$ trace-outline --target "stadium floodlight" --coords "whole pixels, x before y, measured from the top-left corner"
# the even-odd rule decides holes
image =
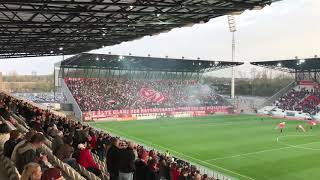
[[[63,47],[59,47],[59,50],[62,51],[63,49]]]
[[[130,10],[131,10],[135,7],[131,5],[129,6]]]
[[[160,17],[162,15],[160,14],[156,14],[157,17]]]
[[[51,50],[50,53],[53,54],[54,52],[55,51]]]
[[[125,58],[121,55],[120,54],[118,61],[120,61]]]
[[[217,61],[215,61],[214,64],[217,65],[220,63]]]
[[[281,65],[280,61],[277,65],[277,67],[282,67],[282,63]]]
[[[195,65],[194,61],[192,64]]]
[[[105,36],[106,34],[107,33],[102,33],[102,36]]]
[[[96,57],[96,61],[99,61],[99,57]]]
[[[232,62],[236,61],[235,60],[235,34],[236,28],[235,17],[233,15],[229,15],[228,18],[229,29],[232,34]],[[231,77],[232,75],[231,82],[231,99],[234,99],[235,93],[235,84],[234,80],[235,82],[234,73],[234,67],[232,67],[231,70]]]
[[[210,66],[214,66],[213,65],[210,61]]]
[[[199,62],[199,66],[201,66],[201,64],[203,63]]]

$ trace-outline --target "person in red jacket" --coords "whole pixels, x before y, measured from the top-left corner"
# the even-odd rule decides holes
[[[89,134],[91,138],[90,143],[92,150],[92,152],[96,153],[97,147],[97,138],[94,132],[93,131],[89,131]]]
[[[93,159],[92,154],[91,156],[90,149],[85,145],[87,144],[79,144],[78,147],[80,149],[80,153],[78,158],[77,161],[78,163],[89,171],[93,173],[98,176],[102,175],[101,174],[101,172],[97,164]]]
[[[170,175],[171,173],[172,180],[178,180],[180,174],[179,169],[177,166],[177,165],[175,162],[171,164]]]

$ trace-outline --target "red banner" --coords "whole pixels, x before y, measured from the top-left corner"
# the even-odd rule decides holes
[[[165,97],[163,93],[159,92],[158,92],[155,90],[151,88],[144,87],[140,89],[139,94],[141,97],[149,101],[153,102],[160,103],[165,100]]]
[[[305,85],[312,86],[316,86],[319,84],[311,80],[301,80],[300,82],[299,80],[299,85]]]
[[[83,117],[86,119],[91,118],[116,118],[120,117],[124,115],[140,114],[159,113],[164,113],[171,114],[175,112],[182,112],[189,111],[196,112],[195,114],[199,115],[199,111],[201,115],[203,111],[207,114],[220,112],[224,113],[228,113],[230,108],[229,106],[209,106],[207,107],[189,107],[169,108],[161,108],[141,109],[120,110],[95,111],[87,112],[83,112]]]

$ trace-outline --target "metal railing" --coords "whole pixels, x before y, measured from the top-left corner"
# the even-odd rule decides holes
[[[274,101],[278,99],[291,89],[296,86],[296,82],[294,81],[293,81],[286,86],[280,90],[272,96],[265,100],[264,102],[257,106],[259,110],[260,109],[263,108],[263,107],[271,105]]]

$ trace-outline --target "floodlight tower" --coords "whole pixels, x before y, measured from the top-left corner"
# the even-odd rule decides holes
[[[228,19],[229,29],[232,34],[232,62],[236,61],[235,60],[235,36],[236,28],[235,17],[232,15],[228,15]],[[234,69],[232,66],[231,71],[231,77],[232,75],[231,82],[231,99],[234,100],[235,94],[235,84],[234,73]]]

